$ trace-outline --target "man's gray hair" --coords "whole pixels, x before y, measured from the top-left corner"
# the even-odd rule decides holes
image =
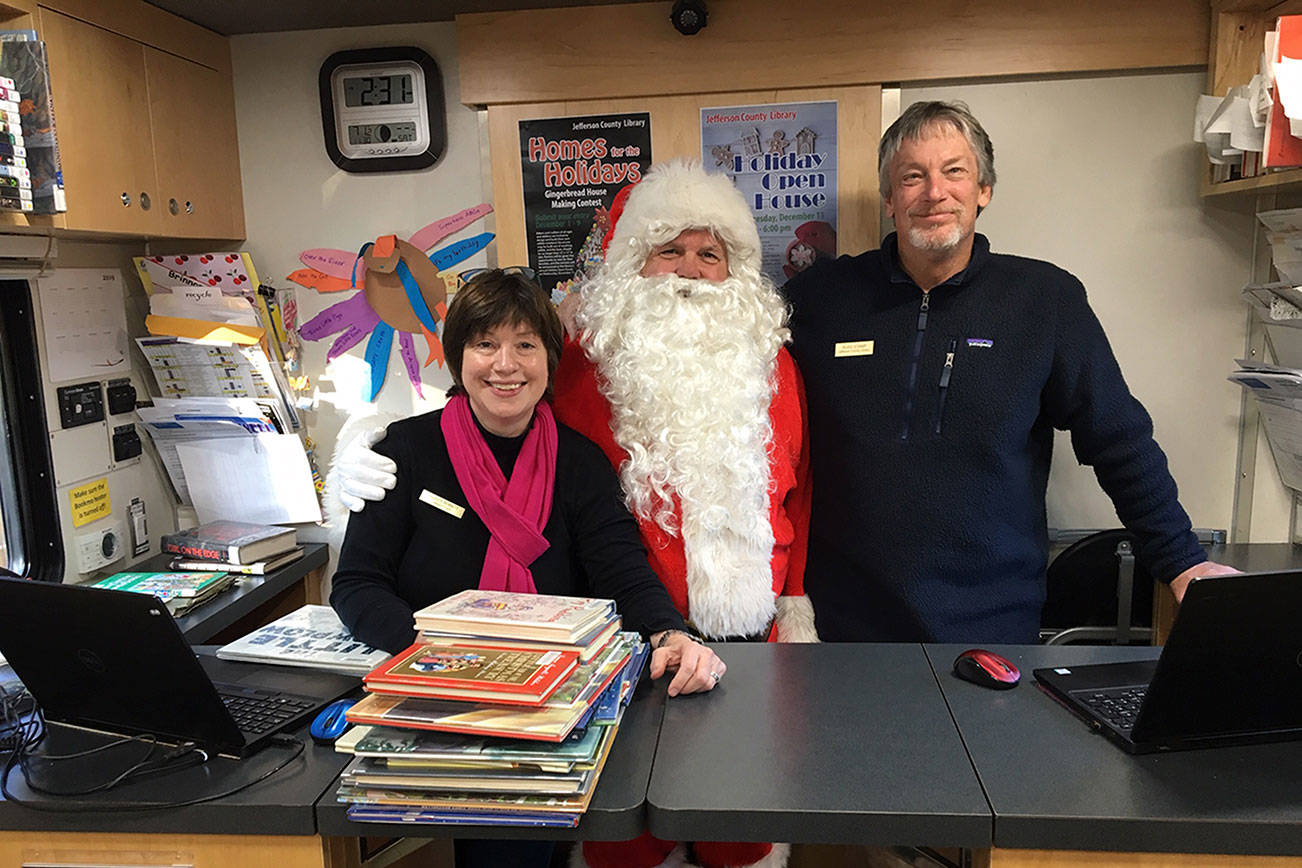
[[[964,102],[920,101],[910,105],[886,131],[879,144],[878,164],[880,193],[883,199],[889,199],[892,192],[890,173],[891,165],[904,140],[918,141],[940,125],[948,125],[963,134],[976,157],[978,165],[978,183],[982,186],[994,187],[996,178],[993,147],[989,136]]]

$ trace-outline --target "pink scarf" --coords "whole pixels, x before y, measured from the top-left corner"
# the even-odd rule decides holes
[[[442,413],[440,422],[456,477],[470,505],[491,533],[478,587],[482,589],[537,593],[529,565],[550,547],[542,532],[550,516],[556,471],[557,427],[548,403],[538,402],[534,415],[508,482],[475,421],[466,396],[458,395],[449,400]]]

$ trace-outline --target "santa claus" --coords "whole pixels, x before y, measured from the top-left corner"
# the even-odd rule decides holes
[[[812,610],[802,588],[809,510],[808,449],[803,390],[795,365],[786,351],[785,303],[761,270],[761,247],[755,221],[742,195],[725,176],[707,174],[699,164],[677,161],[655,166],[615,204],[604,264],[571,305],[579,339],[568,342],[555,374],[553,407],[557,419],[595,441],[619,470],[627,505],[637,518],[651,563],[689,624],[709,640],[816,641]],[[575,864],[603,868],[650,868],[655,865],[757,866],[785,866],[787,846],[758,843],[677,845],[645,836],[630,842],[587,843],[574,851]],[[367,447],[381,435],[372,429],[339,454],[331,486],[350,509],[383,496],[393,469]]]

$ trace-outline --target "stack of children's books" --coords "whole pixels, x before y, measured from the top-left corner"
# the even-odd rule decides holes
[[[364,676],[365,697],[346,712],[354,727],[335,743],[338,750],[356,755],[342,776],[337,798],[349,805],[349,819],[366,821],[574,827],[587,807],[626,706],[650,652],[637,633],[622,632],[613,601],[468,589],[415,613],[419,641]]]

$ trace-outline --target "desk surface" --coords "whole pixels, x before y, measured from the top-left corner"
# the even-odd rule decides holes
[[[991,843],[990,811],[920,645],[775,645],[733,644],[714,646],[730,669],[714,692],[668,701],[647,796],[649,829],[669,840],[761,840],[986,847]]]
[[[1031,670],[1037,667],[1155,657],[1160,649],[1074,646],[991,646],[1021,668],[1024,681],[1014,690],[994,691],[964,682],[951,675],[952,661],[965,645],[926,645],[926,651],[994,812],[994,846],[1003,848],[1270,854],[1302,854],[1302,742],[1294,742],[1130,756],[1096,733],[1035,686]]]
[[[220,793],[257,779],[292,754],[288,748],[273,745],[242,761],[217,757],[204,764],[115,788],[111,793],[77,797],[75,801],[96,806],[69,810],[68,799],[44,797],[31,792],[17,768],[8,777],[8,788],[18,799],[35,801],[43,810],[0,800],[0,828],[7,830],[36,830],[93,832],[186,833],[253,835],[312,835],[317,831],[313,802],[321,792],[332,789],[348,758],[313,743],[305,727],[290,734],[307,744],[302,756],[261,782],[237,794],[193,806],[140,810],[141,803],[173,803]],[[84,760],[71,761],[36,780],[47,788],[78,789],[106,780],[145,757],[146,748],[133,742]],[[109,736],[53,726],[42,751],[48,754],[68,752],[112,741]]]
[[[627,709],[589,808],[576,829],[554,829],[495,827],[472,827],[441,825],[356,823],[347,819],[346,806],[336,801],[333,786],[323,793],[316,807],[319,834],[331,836],[451,836],[470,834],[477,837],[576,840],[626,840],[639,836],[645,827],[645,798],[666,700],[666,680],[650,683],[644,679]]]

